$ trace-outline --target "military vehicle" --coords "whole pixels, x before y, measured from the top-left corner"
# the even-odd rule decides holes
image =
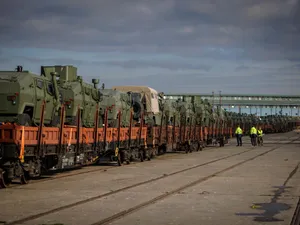
[[[204,101],[204,113],[205,111],[204,120],[205,126],[209,127],[210,123],[210,118],[211,120],[210,116],[212,112],[212,106],[206,98]]]
[[[224,114],[225,118],[224,125],[227,132],[226,133],[226,138],[227,140],[231,138],[232,133],[228,130],[233,128],[233,125],[232,114],[226,110],[225,110]]]
[[[212,112],[213,114],[212,106],[206,98],[204,101],[204,110],[203,121],[203,125],[207,130],[208,133],[206,137],[204,137],[206,142],[206,144],[210,144],[212,142],[212,138],[213,132],[212,134],[213,120]]]
[[[199,97],[197,96],[195,96],[192,100],[194,107],[195,114],[196,118],[197,122],[196,120],[197,125],[201,126],[201,127],[203,126],[205,111],[204,101]]]
[[[184,99],[178,99],[176,102],[176,110],[178,111],[180,119],[179,118],[180,126],[179,124],[180,129],[179,134],[179,142],[177,143],[178,147],[177,146],[178,150],[182,150],[183,148],[186,152],[190,145],[189,141],[191,138],[192,133],[191,132],[196,123],[194,109],[193,105],[190,101],[189,103],[186,98],[182,98]]]
[[[143,108],[140,102],[140,97],[138,93],[134,93],[128,92],[126,93],[119,91],[111,89],[102,89],[101,92],[103,100],[101,101],[100,108],[100,121],[99,127],[103,126],[105,114],[105,110],[108,109],[107,113],[108,127],[118,127],[118,114],[120,110],[122,114],[121,119],[121,127],[129,127],[130,123],[130,118],[131,108],[133,111],[133,120],[137,121],[140,117],[141,112]]]
[[[59,75],[59,79],[57,82],[60,92],[61,92],[63,101],[65,105],[66,114],[65,115],[65,125],[77,125],[77,117],[80,112],[81,120],[81,125],[84,127],[93,127],[95,124],[96,113],[99,112],[99,103],[101,99],[101,95],[98,89],[97,85],[100,81],[97,79],[92,79],[92,85],[83,81],[81,76],[77,76],[77,68],[73,66],[69,65],[63,66],[58,65],[54,66],[42,66],[42,74],[48,77],[54,72]]]
[[[159,93],[159,106],[160,110],[164,116],[163,119],[163,125],[167,125],[167,124],[171,126],[179,126],[180,123],[179,118],[179,113],[176,109],[176,101],[172,99],[165,98],[163,95],[163,93]]]
[[[161,125],[162,113],[161,113],[159,108],[158,93],[157,91],[149,87],[143,86],[113,86],[112,89],[124,92],[131,92],[138,93],[140,94],[142,99],[141,100],[143,106],[144,112],[144,116],[145,124],[147,124],[150,126],[159,126]]]
[[[118,150],[118,154],[120,155],[119,164],[125,161],[129,164],[133,159],[140,159],[149,158],[147,151],[141,147],[141,143],[143,143],[147,140],[142,139],[142,132],[139,130],[142,129],[141,118],[144,108],[141,102],[141,94],[128,91],[128,92],[119,91],[114,89],[102,89],[101,92],[102,96],[102,100],[100,104],[100,121],[99,128],[109,128],[125,128],[129,130],[125,133],[125,137],[115,136],[113,138],[114,141],[109,144],[105,143],[100,154],[102,158],[109,156],[114,158],[116,147]],[[123,139],[118,143],[118,138]],[[128,137],[128,140],[123,140]]]
[[[223,139],[222,134],[224,132],[221,132],[225,129],[226,121],[225,112],[223,108],[221,106],[217,106],[216,111],[217,118],[216,125],[217,133],[216,138],[220,140],[222,137]]]
[[[56,73],[51,73],[47,76],[43,73],[39,76],[28,71],[24,71],[22,66],[17,66],[16,71],[0,71],[0,99],[1,103],[0,108],[0,122],[5,123],[14,123],[25,126],[33,126],[39,124],[41,119],[43,108],[44,110],[43,121],[44,125],[51,126],[57,126],[60,122],[60,114],[61,100],[59,91],[57,87]]]

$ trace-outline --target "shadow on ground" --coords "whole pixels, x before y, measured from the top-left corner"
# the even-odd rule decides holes
[[[279,198],[286,190],[287,189],[292,187],[281,186],[277,187],[272,187],[278,189],[274,191],[274,195],[270,202],[264,203],[254,203],[251,207],[252,209],[257,210],[264,211],[260,213],[236,213],[236,215],[241,216],[254,216],[254,221],[261,222],[267,222],[284,221],[284,220],[276,218],[275,217],[276,215],[281,213],[281,211],[285,211],[290,209],[291,207],[290,205],[283,203],[279,203],[277,202]]]
[[[300,162],[293,170],[289,175],[282,186],[276,186],[272,188],[277,188],[274,192],[273,198],[267,203],[255,203],[250,207],[253,209],[264,211],[265,212],[259,213],[236,213],[236,215],[241,216],[254,216],[254,221],[261,222],[266,222],[285,221],[274,217],[282,211],[284,211],[288,210],[292,207],[290,205],[283,203],[278,203],[278,200],[281,195],[287,190],[285,189],[292,188],[289,186],[287,186],[288,181],[292,178],[297,171],[300,165]]]

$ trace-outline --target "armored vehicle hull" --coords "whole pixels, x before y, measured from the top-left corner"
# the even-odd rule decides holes
[[[1,103],[0,108],[0,122],[5,123],[14,123],[26,126],[33,126],[42,123],[48,126],[55,126],[59,125],[59,111],[61,103],[59,97],[59,93],[57,89],[56,76],[55,74],[49,74],[49,77],[41,76],[22,70],[18,67],[18,71],[0,71],[0,99]],[[43,110],[47,110],[42,119],[41,115]]]
[[[63,102],[65,105],[66,114],[65,115],[65,124],[70,125],[76,125],[78,120],[78,113],[80,113],[81,121],[81,125],[84,127],[91,127],[95,126],[95,116],[99,111],[99,104],[101,95],[97,87],[99,80],[95,79],[92,80],[93,85],[83,81],[81,76],[77,76],[77,68],[69,65],[70,66],[42,66],[42,73],[47,77],[51,76],[51,72],[56,72],[59,76],[59,80],[57,81],[59,90],[62,95]]]

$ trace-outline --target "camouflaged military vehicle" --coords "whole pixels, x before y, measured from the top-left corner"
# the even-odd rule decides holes
[[[163,119],[162,125],[168,125],[175,126],[179,126],[180,123],[179,118],[180,118],[179,115],[178,111],[176,109],[176,103],[174,100],[168,99],[164,99],[164,97],[163,93],[159,93],[159,106],[160,110],[164,116]]]
[[[180,100],[176,101],[177,105],[176,106],[177,111],[179,112],[180,118],[180,126],[183,127],[187,127],[194,126],[195,122],[195,116],[193,104],[191,102],[187,102],[184,98],[183,100]],[[183,134],[181,135],[186,135],[184,134]]]
[[[44,104],[45,108],[44,119],[44,124],[48,126],[57,126],[60,122],[60,117],[59,115],[61,103],[60,94],[57,87],[56,74],[51,72],[47,77],[43,72],[43,67],[41,70],[42,72],[40,76],[23,70],[22,66],[18,66],[15,71],[0,71],[0,121],[2,124],[7,122],[27,126],[33,126],[40,123],[42,108]]]
[[[130,118],[131,108],[133,111],[133,119],[136,123],[139,120],[141,112],[143,109],[140,97],[138,93],[124,92],[119,91],[111,89],[102,89],[101,92],[103,100],[101,101],[100,108],[100,121],[99,127],[103,126],[105,118],[105,110],[108,109],[107,113],[108,127],[118,127],[119,122],[118,121],[118,114],[120,110],[122,114],[121,117],[121,127],[129,127],[130,123]]]
[[[205,111],[204,101],[199,97],[197,96],[195,96],[193,100],[191,101],[193,101],[195,114],[196,120],[196,124],[202,126],[203,126]]]
[[[97,79],[92,79],[93,85],[85,82],[82,79],[82,77],[77,75],[77,68],[69,65],[65,66],[56,65],[58,66],[42,66],[43,72],[42,72],[46,77],[50,77],[51,73],[55,72],[59,75],[59,79],[57,82],[60,93],[61,91],[63,101],[65,105],[65,125],[77,125],[77,117],[80,109],[81,122],[82,127],[93,127],[95,124],[96,113],[99,108],[99,104],[101,96],[100,92],[98,89],[97,85],[100,81]]]
[[[113,86],[112,89],[124,92],[130,92],[139,93],[141,96],[141,101],[143,106],[144,112],[144,116],[145,124],[147,124],[151,126],[160,126],[161,122],[162,114],[159,108],[158,93],[157,91],[149,87],[143,86]]]
[[[217,130],[218,128],[220,130],[225,129],[225,127],[227,120],[226,122],[225,112],[223,108],[219,106],[218,105],[216,109],[217,119]],[[220,131],[219,134],[217,135],[220,135]]]

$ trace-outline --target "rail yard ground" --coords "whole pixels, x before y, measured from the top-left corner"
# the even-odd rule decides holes
[[[134,224],[145,225],[170,224],[177,225],[190,224],[216,225],[223,224],[268,224],[273,223],[277,225],[299,224],[299,218],[300,210],[297,206],[300,194],[300,168],[298,169],[300,161],[300,130],[286,133],[265,135],[264,146],[251,147],[249,137],[242,138],[245,144],[241,147],[236,147],[236,140],[232,138],[229,144],[222,148],[216,147],[208,147],[199,152],[167,154],[150,161],[133,163],[125,166],[93,166],[59,174],[39,180],[34,180],[26,185],[13,185],[9,188],[0,190],[0,224],[53,225],[91,225],[110,224],[117,225]]]

